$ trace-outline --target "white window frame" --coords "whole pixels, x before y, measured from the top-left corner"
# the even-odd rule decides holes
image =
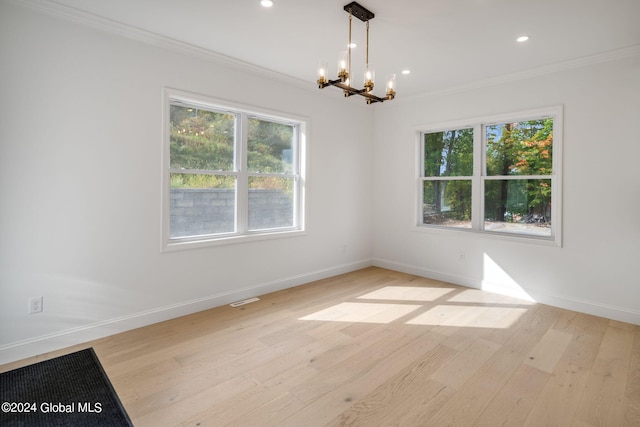
[[[471,235],[516,241],[562,246],[562,175],[563,131],[563,105],[554,106],[456,121],[426,124],[415,128],[417,142],[416,157],[417,177],[416,186],[417,202],[413,227],[415,230],[434,233],[467,233]],[[424,134],[464,128],[473,128],[474,133],[472,191],[472,209],[471,228],[462,228],[423,223],[423,182],[431,179],[424,179]],[[486,176],[486,126],[505,123],[532,120],[553,117],[553,143],[552,174],[541,176]],[[485,230],[484,215],[484,189],[486,181],[500,179],[514,180],[537,179],[550,179],[552,184],[551,207],[551,236],[538,236],[519,233],[499,232]],[[452,177],[436,177],[443,180],[468,179],[468,177]]]
[[[195,248],[286,237],[291,237],[305,234],[306,166],[307,162],[306,155],[308,119],[293,114],[276,112],[242,104],[164,87],[162,100],[163,104],[162,180],[162,251],[168,251]],[[178,102],[212,111],[225,112],[236,115],[237,122],[235,139],[234,160],[235,166],[233,171],[219,173],[223,175],[230,175],[237,177],[236,198],[236,231],[227,233],[184,237],[170,237],[170,175],[173,171],[170,167],[170,106],[172,102]],[[247,167],[248,121],[252,118],[293,125],[295,130],[293,151],[294,173],[261,173],[249,172]],[[249,230],[248,210],[249,178],[255,176],[274,176],[292,178],[296,181],[293,206],[293,226],[255,230]]]

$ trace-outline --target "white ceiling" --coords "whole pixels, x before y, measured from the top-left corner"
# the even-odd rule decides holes
[[[620,52],[640,51],[640,0],[361,0],[360,3],[377,15],[370,23],[370,62],[376,71],[377,94],[382,95],[385,75],[398,73],[398,95],[438,91],[523,73],[572,61],[616,55]],[[348,33],[348,15],[342,8],[352,0],[274,0],[275,4],[271,9],[263,8],[258,0],[44,0],[76,9],[228,56],[314,84],[319,59],[329,61],[330,78],[335,78],[335,68],[339,52],[346,49]],[[364,71],[364,23],[353,18],[354,39],[359,42],[353,58],[354,83],[358,83]],[[527,43],[516,43],[516,37],[525,34],[532,36]],[[412,70],[409,76],[399,75],[404,68]]]

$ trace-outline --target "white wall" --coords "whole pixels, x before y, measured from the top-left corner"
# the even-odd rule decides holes
[[[376,141],[375,147],[374,264],[465,285],[528,295],[541,302],[640,324],[640,168],[638,164],[640,157],[640,58],[636,56],[492,86],[398,101],[393,109],[376,111],[375,124]],[[414,213],[416,208],[416,127],[425,124],[451,121],[513,112],[560,104],[564,105],[563,228],[563,247],[516,242],[457,232],[416,232]],[[457,255],[464,251],[467,259],[462,263]]]
[[[162,42],[152,37],[148,43],[0,1],[0,363],[6,362],[134,327],[370,265],[371,255],[371,108],[319,92],[315,86],[287,85],[277,78],[161,46]],[[161,120],[163,87],[169,87],[309,118],[307,234],[303,236],[161,254]],[[44,295],[44,313],[27,315],[28,297]]]
[[[640,59],[636,57],[473,90],[409,99],[400,92],[396,102],[371,107],[296,84],[286,85],[282,79],[169,48],[153,37],[147,43],[0,1],[0,364],[142,325],[362,267],[370,263],[474,287],[502,287],[505,292],[522,291],[543,302],[640,324],[640,289],[638,276],[640,213],[640,134],[636,129],[640,112]],[[309,117],[308,232],[305,236],[194,250],[160,253],[162,87],[168,87]],[[563,247],[542,246],[459,233],[417,232],[413,226],[415,205],[416,125],[498,114],[558,104],[564,104],[564,196]],[[27,299],[44,295],[44,313],[27,315]],[[457,260],[463,250],[467,261]]]

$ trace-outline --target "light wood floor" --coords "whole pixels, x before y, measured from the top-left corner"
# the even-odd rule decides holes
[[[381,426],[640,426],[640,327],[377,268],[370,268],[261,297],[261,301],[236,308],[225,306],[0,367],[0,371],[93,346],[135,426],[322,426],[326,425]]]

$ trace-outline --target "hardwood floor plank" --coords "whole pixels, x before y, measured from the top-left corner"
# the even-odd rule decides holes
[[[296,386],[291,392],[308,404],[301,410],[278,425],[289,426],[299,426],[311,420],[318,425],[324,425],[330,422],[358,401],[394,376],[408,365],[423,355],[436,345],[436,341],[429,335],[415,329],[395,340],[391,339],[379,342],[381,346],[355,355],[344,363],[336,366],[332,371],[338,374],[328,373],[306,382],[313,388],[312,394]],[[315,380],[324,386],[317,388],[313,387]]]
[[[378,424],[383,425],[391,425],[396,421],[402,420],[406,414],[414,410],[417,405],[421,405],[420,414],[429,411],[429,404],[433,405],[430,409],[435,412],[442,402],[434,399],[446,386],[431,379],[432,375],[455,354],[455,350],[438,343],[434,348],[430,350],[410,365],[358,401],[347,410],[338,416],[334,423],[342,425],[369,426]],[[451,387],[448,392],[452,392]]]
[[[391,370],[396,362],[394,358],[411,357],[406,354],[398,353],[399,349],[405,349],[408,344],[420,346],[424,350],[426,346],[431,345],[431,340],[416,340],[424,334],[420,331],[414,330],[407,330],[402,334],[394,334],[384,330],[385,339],[379,339],[366,346],[359,346],[357,351],[351,356],[337,363],[329,363],[324,369],[320,370],[319,365],[314,362],[314,367],[319,370],[319,374],[311,380],[300,384],[289,391],[303,401],[310,404],[319,398],[338,389],[343,386],[351,384],[356,380],[377,381],[392,374]],[[370,378],[373,370],[384,370],[380,378]],[[345,396],[350,398],[349,402],[353,401],[353,397]]]
[[[202,387],[202,391],[192,394],[187,391],[192,382],[185,382],[182,387],[188,396],[182,399],[178,398],[171,398],[153,401],[147,401],[143,411],[135,402],[125,406],[136,427],[173,426],[184,423],[195,415],[202,413],[227,401],[242,393],[256,388],[259,384],[248,375],[240,375],[221,383],[212,382],[209,387]],[[174,389],[166,389],[163,393],[173,393]]]
[[[512,426],[520,426],[524,424],[540,393],[551,375],[538,369],[522,363],[491,401],[475,422],[475,424],[483,426],[499,425]]]
[[[576,415],[576,419],[596,425],[622,425],[624,409],[624,394],[626,387],[633,343],[634,330],[630,325],[611,321],[604,336],[593,366],[589,374]]]
[[[472,425],[485,413],[496,397],[521,366],[527,355],[557,318],[559,312],[546,306],[533,307],[511,327],[512,336],[502,345],[498,345],[495,353],[485,360],[481,359],[471,361],[477,365],[476,371],[462,384],[458,387],[458,391],[453,395],[433,418],[427,421],[432,425]],[[493,419],[492,422],[502,421]]]
[[[525,363],[542,371],[549,373],[553,373],[554,369],[561,358],[565,350],[573,338],[572,334],[552,329],[550,328],[531,351],[529,356]]]
[[[272,426],[280,426],[280,420],[288,418],[293,414],[301,410],[304,404],[289,393],[285,393],[277,398],[255,409],[250,410],[226,425],[229,426],[257,427]],[[219,427],[222,424],[214,424]]]
[[[627,385],[625,391],[625,395],[623,419],[623,425],[628,426],[640,426],[640,328],[635,328],[634,333],[635,333],[629,368],[629,373],[627,379]]]
[[[534,427],[542,425],[571,425],[573,421],[583,391],[606,329],[607,320],[600,318],[563,310],[553,328],[573,334],[574,338],[565,350],[563,355],[559,361],[553,374],[542,390],[524,425]]]
[[[248,412],[246,408],[251,408],[262,407],[282,397],[282,394],[277,393],[274,389],[265,388],[262,384],[248,389],[244,392],[224,401],[225,402],[217,405],[211,405],[205,410],[192,417],[182,424],[184,426],[194,427],[203,426],[215,426],[226,425],[236,422],[236,419]]]

